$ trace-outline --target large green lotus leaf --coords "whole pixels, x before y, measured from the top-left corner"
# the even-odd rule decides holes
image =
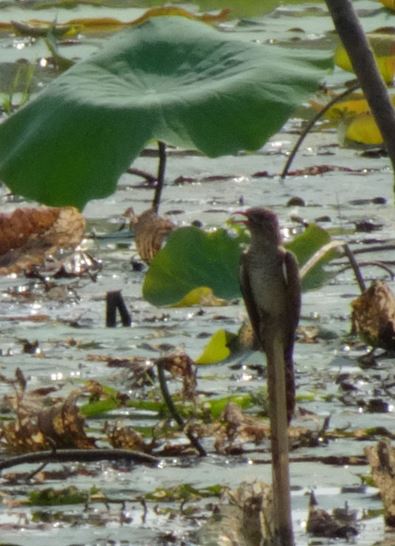
[[[241,297],[238,277],[240,256],[246,241],[246,230],[240,230],[236,236],[231,235],[227,230],[221,229],[209,232],[193,227],[184,227],[176,230],[172,233],[163,249],[155,256],[145,277],[143,287],[143,296],[151,303],[155,305],[180,305],[180,301],[191,291],[202,286],[211,288],[217,297],[229,299]],[[327,244],[331,240],[328,232],[316,225],[311,225],[290,243],[286,245],[296,256],[300,265],[304,265],[313,255]],[[328,280],[328,275],[323,266],[337,255],[333,252],[329,252],[324,255],[303,279],[302,286],[303,290],[318,288]]]
[[[318,51],[289,50],[279,47],[246,42],[231,34],[222,32],[202,23],[185,17],[154,17],[140,26],[127,29],[105,43],[102,50],[74,66],[50,84],[43,92],[0,125],[0,176],[13,192],[52,205],[72,205],[83,207],[89,199],[104,197],[113,192],[120,176],[150,140],[157,139],[173,145],[194,148],[211,157],[234,153],[243,149],[257,149],[282,126],[294,109],[313,91],[328,65],[326,54]]]
[[[223,229],[207,232],[195,227],[186,227],[175,230],[170,236],[164,248],[155,256],[145,277],[143,287],[143,295],[150,302],[156,305],[169,305],[177,303],[192,290],[198,287],[207,286],[211,288],[216,296],[229,299],[239,295],[239,284],[237,273],[241,250],[240,238],[231,237],[227,231]]]

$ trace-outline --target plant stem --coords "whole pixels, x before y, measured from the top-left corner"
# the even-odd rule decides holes
[[[157,214],[159,208],[161,196],[164,184],[167,154],[166,153],[166,145],[163,141],[158,141],[159,161],[158,169],[157,182],[154,197],[152,204],[152,208]]]
[[[280,175],[280,179],[284,179],[287,175],[290,167],[294,159],[296,154],[305,138],[312,128],[323,115],[335,104],[361,87],[359,83],[349,88],[329,101],[320,111],[316,113],[313,117],[307,124],[300,135],[291,151],[286,163]]]
[[[361,270],[349,245],[348,244],[344,244],[343,248],[352,268],[362,294],[366,289],[366,284],[363,277]]]
[[[386,85],[378,70],[374,55],[350,0],[326,0],[327,7],[331,15],[337,32],[347,52],[373,115],[380,130],[392,164],[393,169],[395,172],[395,113],[388,94]]]
[[[124,301],[120,289],[115,291],[110,291],[106,293],[106,327],[116,327],[116,314],[118,309],[121,318],[122,326],[127,327],[131,326],[131,317],[129,312]]]
[[[207,455],[205,450],[200,443],[197,437],[187,428],[183,418],[179,413],[174,403],[170,393],[168,389],[164,371],[163,363],[157,362],[158,377],[162,395],[170,414],[179,426],[181,430],[185,433],[189,440],[192,446],[198,451],[199,455],[203,457]]]

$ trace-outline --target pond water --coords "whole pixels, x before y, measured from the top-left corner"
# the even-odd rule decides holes
[[[47,292],[39,281],[15,276],[0,278],[0,374],[11,379],[18,367],[23,370],[30,389],[51,385],[62,386],[60,393],[66,393],[86,379],[95,379],[122,390],[129,380],[123,370],[110,368],[99,356],[118,358],[140,356],[149,359],[160,355],[164,345],[184,350],[194,359],[201,353],[208,336],[221,327],[236,332],[245,313],[241,301],[224,307],[174,308],[156,309],[141,298],[143,272],[133,270],[131,260],[137,253],[129,230],[119,231],[124,210],[132,206],[139,213],[150,206],[153,190],[142,186],[136,177],[125,174],[121,179],[116,193],[104,200],[90,202],[84,211],[89,226],[82,248],[103,263],[95,282],[88,278],[57,281],[58,292]],[[170,153],[160,213],[169,215],[179,225],[188,225],[197,220],[205,227],[221,226],[238,207],[262,204],[277,212],[283,225],[292,229],[300,227],[300,219],[309,223],[325,217],[320,225],[347,239],[355,250],[393,241],[395,218],[393,203],[393,177],[388,159],[379,154],[365,155],[359,150],[340,148],[335,129],[316,130],[307,137],[292,166],[302,172],[281,181],[278,176],[309,112],[307,106],[258,152],[210,160],[193,153]],[[241,456],[210,455],[203,459],[167,459],[160,468],[134,467],[106,462],[88,465],[89,471],[81,472],[78,465],[69,465],[70,476],[37,484],[0,479],[0,544],[24,545],[58,544],[120,545],[195,544],[189,533],[203,524],[199,517],[169,516],[165,508],[177,508],[181,502],[165,504],[149,503],[146,516],[138,497],[160,486],[166,488],[185,483],[198,488],[219,484],[235,487],[242,481],[270,480],[270,455],[267,445],[252,446]],[[304,294],[301,327],[316,327],[318,334],[313,343],[297,342],[296,357],[299,413],[294,425],[313,421],[318,430],[326,416],[330,416],[330,429],[353,431],[381,426],[395,435],[394,402],[394,358],[379,359],[375,368],[362,368],[358,359],[367,349],[350,338],[350,301],[360,293],[350,268],[345,270],[324,287]],[[291,453],[291,469],[293,516],[297,546],[333,543],[329,540],[309,538],[305,532],[309,491],[314,489],[321,507],[328,510],[348,504],[361,521],[360,533],[352,542],[358,546],[380,544],[395,545],[395,538],[385,534],[380,500],[374,487],[361,486],[361,477],[369,473],[368,465],[324,465],[320,458],[331,455],[362,456],[365,446],[374,444],[379,437],[356,441],[351,435],[318,447],[301,447]],[[279,6],[268,15],[249,14],[222,24],[228,32],[237,32],[248,40],[287,42],[297,40],[314,47],[333,47],[332,25],[322,2]],[[61,23],[77,17],[115,17],[125,22],[140,16],[150,2],[113,2],[97,6],[80,3],[69,9],[58,2],[1,2],[0,24],[37,18]],[[0,26],[0,93],[9,93],[16,65],[23,60],[36,65],[32,91],[36,92],[56,75],[43,61],[49,53],[43,40],[20,36]],[[221,365],[198,368],[199,392],[217,394],[258,392],[263,380],[252,365],[261,363],[262,357],[255,353],[247,358],[234,358]],[[49,487],[59,488],[68,484],[87,489],[96,485],[110,500],[108,504],[92,503],[39,509],[24,502],[31,489]],[[120,288],[133,317],[131,328],[105,328],[105,293]],[[59,43],[59,53],[69,58],[85,58],[105,40],[110,33],[90,32]],[[378,2],[360,0],[355,2],[366,30],[391,25],[392,17]],[[120,411],[111,415],[130,424],[156,424],[156,415]],[[364,412],[360,401],[381,398],[388,404],[388,413]],[[361,255],[361,259],[394,265],[395,250]],[[337,69],[327,79],[327,84],[339,89],[351,76]],[[366,279],[383,278],[393,285],[386,272],[372,264],[363,270]],[[155,158],[143,156],[135,162],[134,167],[155,173]],[[304,167],[323,165],[337,167],[323,175],[303,174]],[[24,204],[2,190],[3,212]],[[355,396],[344,396],[339,379],[341,375],[356,388]],[[355,230],[362,220],[381,227],[373,233]],[[38,343],[39,350],[30,355],[24,351],[24,340]],[[99,435],[104,421],[98,418],[90,423],[92,435]],[[302,198],[306,206],[287,206],[290,197]],[[200,515],[208,515],[208,500],[196,502],[201,509]],[[193,177],[193,183],[175,184],[179,176]],[[1,381],[0,396],[8,395],[11,386]],[[225,181],[206,181],[212,175],[229,176]],[[267,170],[271,177],[254,178],[253,173]],[[33,321],[35,315],[46,315],[43,321]],[[226,3],[218,2],[212,9],[226,7]],[[197,9],[183,2],[182,7]]]

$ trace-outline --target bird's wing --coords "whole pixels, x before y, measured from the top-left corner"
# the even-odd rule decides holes
[[[253,297],[248,273],[247,258],[246,254],[242,254],[240,261],[240,285],[241,291],[245,304],[250,321],[254,332],[256,339],[260,341],[260,327],[261,319]]]

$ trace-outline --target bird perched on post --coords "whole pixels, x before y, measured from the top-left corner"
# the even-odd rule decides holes
[[[246,220],[240,222],[247,226],[251,234],[251,242],[249,248],[241,257],[240,279],[241,289],[247,310],[255,335],[267,357],[269,369],[269,361],[273,356],[273,339],[277,335],[282,343],[284,354],[287,410],[288,424],[291,419],[294,411],[295,401],[295,391],[293,357],[294,337],[299,318],[301,303],[301,297],[299,273],[297,262],[293,254],[283,247],[277,216],[269,210],[261,207],[254,207],[244,211],[240,211],[236,213],[245,216]]]

